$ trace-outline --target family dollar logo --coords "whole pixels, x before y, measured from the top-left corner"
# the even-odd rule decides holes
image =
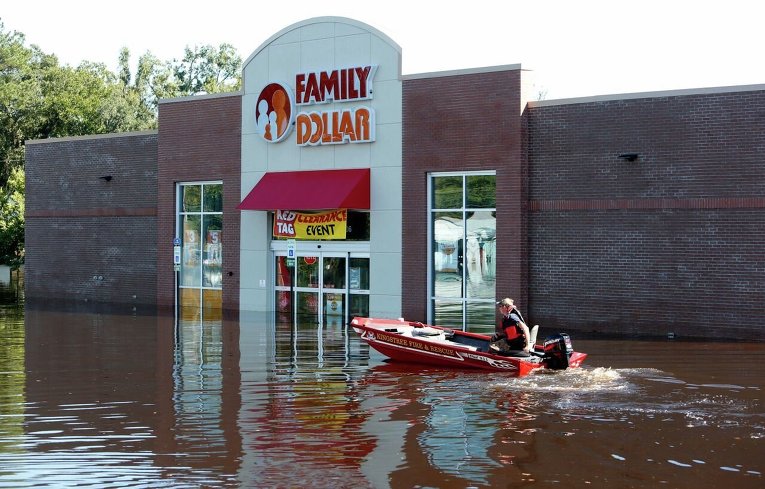
[[[273,82],[265,86],[261,91],[257,101],[256,110],[256,132],[262,136],[267,142],[277,142],[281,141],[287,137],[293,124],[294,113],[293,112],[294,103],[291,90],[281,83]]]
[[[353,143],[370,143],[375,141],[375,111],[371,107],[345,103],[373,100],[373,82],[377,68],[376,64],[323,71],[296,73],[293,92],[286,84],[273,82],[265,86],[258,97],[256,111],[256,121],[257,131],[266,141],[274,143],[284,140],[290,133],[292,126],[296,126],[296,145],[301,146],[311,146]]]

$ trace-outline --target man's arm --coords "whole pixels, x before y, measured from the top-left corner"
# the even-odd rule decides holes
[[[519,325],[523,332],[526,341],[526,345],[522,351],[529,352],[533,346],[530,341],[530,332],[528,327],[523,321],[519,321]]]

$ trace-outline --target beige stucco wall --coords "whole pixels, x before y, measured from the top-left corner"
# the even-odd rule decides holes
[[[266,172],[353,168],[371,168],[371,237],[368,250],[370,254],[370,314],[375,316],[398,317],[401,311],[402,193],[402,92],[400,47],[388,37],[368,25],[347,18],[323,17],[303,21],[283,29],[265,42],[246,60],[243,67],[242,132],[242,199],[246,196]],[[255,105],[262,88],[272,82],[279,82],[294,89],[296,74],[369,65],[377,65],[373,83],[372,100],[321,104],[320,109],[327,110],[365,106],[375,110],[375,141],[370,143],[340,144],[321,146],[298,146],[294,129],[285,140],[278,143],[267,142],[256,132]],[[242,210],[241,237],[241,278],[240,301],[242,311],[266,311],[271,309],[273,276],[267,212]],[[342,244],[300,241],[297,249],[303,250],[322,245],[322,251],[343,248]]]

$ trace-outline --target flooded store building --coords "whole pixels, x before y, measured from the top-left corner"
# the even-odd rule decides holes
[[[30,302],[107,305],[136,310],[202,310],[208,318],[251,312],[342,322],[355,315],[409,318],[478,331],[494,330],[496,297],[513,297],[530,320],[550,328],[635,334],[764,339],[765,247],[765,85],[707,88],[536,102],[529,71],[513,65],[407,75],[401,73],[402,50],[392,39],[369,25],[347,18],[321,17],[290,25],[265,41],[244,61],[242,91],[160,101],[157,131],[28,141],[26,147],[26,299]]]

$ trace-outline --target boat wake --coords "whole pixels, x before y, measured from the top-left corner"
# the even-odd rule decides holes
[[[598,367],[573,369],[559,372],[537,372],[526,377],[498,381],[493,384],[494,390],[512,395],[523,393],[529,403],[535,405],[538,411],[565,413],[570,416],[588,418],[602,422],[634,422],[635,417],[665,421],[674,420],[688,427],[715,426],[719,428],[733,428],[743,425],[756,425],[761,428],[752,437],[762,437],[763,416],[758,402],[744,399],[747,393],[744,387],[728,384],[689,384],[657,369],[648,368],[634,369],[618,369]]]
[[[599,367],[591,369],[585,368],[572,369],[564,371],[540,371],[526,377],[510,379],[494,383],[497,388],[510,388],[516,391],[537,392],[629,392],[634,390],[635,386],[629,379],[637,374],[643,376],[657,373],[652,369],[616,369]]]

